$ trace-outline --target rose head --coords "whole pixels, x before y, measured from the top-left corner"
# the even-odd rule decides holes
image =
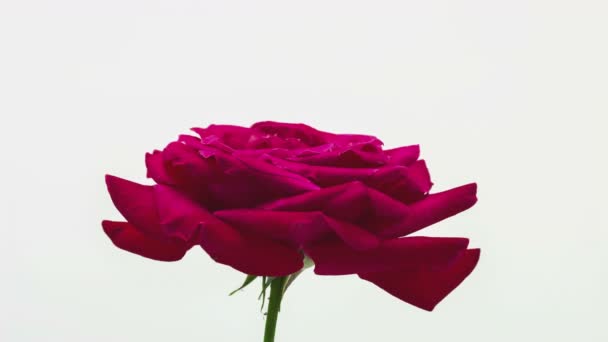
[[[410,234],[470,208],[476,201],[476,184],[471,184],[429,195],[432,184],[425,162],[419,159],[419,146],[408,146],[383,150],[381,141],[374,136],[327,133],[302,124],[259,122],[250,127],[219,125],[192,129],[198,136],[183,135],[163,149],[146,155],[147,175],[157,183],[151,186],[137,184],[114,176],[106,176],[106,183],[113,202],[127,222],[103,221],[103,229],[118,248],[149,258],[164,261],[179,261],[191,247],[199,245],[216,261],[250,275],[281,277],[302,270],[304,256],[315,262],[314,272],[319,275],[343,275],[354,274],[375,284],[401,300],[426,310],[431,310],[472,272],[479,258],[479,249],[468,249],[467,238],[405,237]]]

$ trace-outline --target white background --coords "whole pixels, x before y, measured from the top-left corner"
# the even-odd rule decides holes
[[[608,271],[606,131],[608,110],[608,5],[607,1],[492,0],[340,1],[68,0],[38,1],[0,0],[0,232],[0,341],[261,341],[263,324],[255,286],[231,298],[226,294],[243,280],[235,270],[216,264],[197,247],[178,263],[155,262],[116,249],[102,232],[101,219],[120,219],[104,188],[105,172],[145,183],[144,152],[161,147],[192,126],[225,123],[248,125],[259,120],[303,122],[328,131],[376,134],[390,147],[420,142],[438,191],[477,180],[480,202],[471,210],[423,231],[428,235],[467,236],[483,253],[476,271],[431,314],[407,305],[357,277],[320,277],[308,272],[288,291],[279,321],[278,341],[607,341]]]

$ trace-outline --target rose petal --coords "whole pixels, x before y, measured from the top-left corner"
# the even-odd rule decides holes
[[[209,184],[218,181],[222,174],[218,166],[214,160],[204,160],[200,155],[197,149],[179,142],[171,142],[163,151],[163,158],[166,171],[173,181],[175,186],[200,202],[210,206],[212,205],[209,193]]]
[[[331,142],[341,145],[347,145],[356,146],[354,145],[364,146],[363,150],[370,151],[379,152],[383,143],[380,139],[372,135],[354,134],[341,134],[325,133],[327,134],[331,134]]]
[[[193,245],[199,243],[200,235],[200,223],[212,216],[201,206],[173,188],[161,185],[155,187],[155,196],[160,225],[162,228],[165,236],[179,239]]]
[[[190,195],[210,209],[244,207],[254,206],[264,201],[318,189],[318,186],[302,176],[294,174],[254,158],[237,158],[210,146],[201,143],[197,150],[180,143],[173,143],[168,145],[164,152],[169,171],[173,179],[177,180],[177,187]]]
[[[232,148],[239,149],[243,149],[247,148],[256,141],[261,139],[261,134],[253,129],[234,125],[211,125],[206,128],[192,128],[192,131],[196,132],[203,139],[214,136],[218,138],[222,143]]]
[[[473,206],[477,202],[476,191],[478,186],[474,183],[465,185],[442,192],[430,195],[424,199],[409,206],[410,213],[405,220],[393,226],[386,226],[378,231],[379,235],[385,238],[392,238],[407,235],[457,214]]]
[[[433,184],[431,180],[429,172],[425,160],[416,160],[409,168],[409,174],[408,172],[409,177],[419,190],[422,193],[428,193],[430,190]]]
[[[277,191],[284,196],[299,194],[305,192],[319,189],[319,187],[304,177],[287,171],[258,159],[248,158],[241,158],[240,162],[247,168],[243,170],[245,174],[250,174],[266,186],[268,186],[267,190]],[[236,171],[234,175],[240,175]]]
[[[317,130],[307,125],[303,124],[284,123],[268,121],[255,123],[250,127],[253,129],[268,134],[275,134],[284,139],[288,139],[289,138],[298,140],[309,146],[314,146],[321,145],[327,142],[327,139],[333,135],[331,134]]]
[[[218,211],[213,214],[242,232],[261,236],[286,243],[296,247],[331,236],[337,236],[354,249],[360,250],[374,248],[379,245],[379,240],[372,234],[354,225],[329,218],[319,211],[304,212],[273,211],[258,209],[238,209]]]
[[[151,153],[147,153],[145,156],[145,162],[147,170],[147,177],[153,179],[156,183],[161,184],[173,185],[174,183],[171,177],[167,172],[164,163],[163,157],[161,151],[156,150]]]
[[[411,165],[411,167],[397,166],[389,166],[378,169],[378,171],[365,180],[365,183],[371,187],[380,191],[404,203],[411,203],[422,199],[430,189],[432,185],[429,174],[424,161],[420,160]]]
[[[420,149],[419,145],[412,145],[410,146],[405,146],[387,150],[384,151],[388,158],[390,163],[398,165],[408,166],[415,162],[419,157],[420,153]]]
[[[350,168],[364,168],[377,167],[386,164],[387,158],[383,152],[380,144],[364,141],[365,142],[355,143],[349,142],[342,146],[335,143],[328,144],[320,146],[331,146],[331,148],[326,150],[307,154],[299,153],[292,157],[286,159],[298,163],[302,163],[311,165]]]
[[[259,236],[240,233],[230,226],[219,220],[215,219],[201,224],[201,246],[216,262],[224,264],[249,275],[268,276],[276,277],[289,275],[298,271],[303,267],[303,257],[297,249]]]
[[[365,179],[377,172],[377,169],[371,168],[348,168],[324,166],[319,166],[303,164],[266,156],[266,160],[279,167],[289,171],[290,172],[301,175],[309,179],[316,184],[322,187],[327,187]]]
[[[260,206],[262,209],[284,211],[320,211],[330,217],[355,224],[373,232],[383,229],[387,226],[393,226],[404,221],[409,214],[409,210],[407,206],[374,189],[369,188],[359,181],[344,184],[277,200]]]
[[[362,251],[357,251],[337,240],[326,240],[305,246],[304,251],[315,263],[315,273],[321,275],[342,275],[359,273],[411,269],[417,269],[445,263],[455,257],[467,247],[469,239],[461,238],[409,237],[382,241],[378,248]]]
[[[149,186],[143,185],[110,175],[106,175],[106,182],[108,191],[115,206],[128,222],[137,227],[137,229],[149,235],[158,236],[162,234],[159,224],[159,220],[154,193],[154,186]]]
[[[390,271],[386,272],[365,273],[358,275],[363,279],[371,282],[383,289],[392,295],[408,303],[428,311],[432,311],[439,302],[440,302],[466,279],[475,267],[479,259],[480,249],[472,249],[466,251],[457,259],[440,267],[417,270]]]
[[[193,149],[198,151],[211,148],[211,149],[219,151],[230,154],[234,153],[238,151],[227,145],[216,136],[209,136],[204,138],[200,138],[189,135],[179,135],[178,141]],[[194,127],[193,130],[197,130]]]
[[[240,159],[243,158],[259,158],[267,155],[280,158],[286,158],[294,154],[293,150],[289,150],[284,148],[265,148],[261,149],[243,150],[234,151],[233,156]]]
[[[134,253],[147,258],[162,261],[176,261],[182,259],[189,248],[190,247],[179,241],[175,240],[162,240],[146,235],[140,231],[134,226],[127,222],[102,221],[103,230],[107,235],[118,248]]]

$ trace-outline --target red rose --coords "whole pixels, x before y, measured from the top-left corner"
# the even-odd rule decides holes
[[[199,245],[215,260],[250,275],[285,276],[302,270],[304,254],[314,261],[316,275],[339,275],[356,274],[406,302],[430,311],[471,273],[479,258],[479,249],[467,249],[468,240],[464,238],[403,237],[470,208],[476,201],[476,184],[469,184],[439,193],[428,194],[432,184],[424,161],[419,159],[419,146],[408,146],[383,150],[381,141],[374,136],[326,133],[302,124],[259,122],[250,128],[222,125],[193,129],[200,137],[184,135],[164,149],[145,155],[148,174],[157,184],[150,187],[108,175],[106,181],[112,201],[128,222],[103,221],[103,229],[117,247],[148,258],[165,261],[179,261],[192,246]]]

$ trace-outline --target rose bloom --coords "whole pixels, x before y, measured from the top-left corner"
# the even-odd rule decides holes
[[[323,132],[303,124],[260,122],[249,127],[218,125],[192,129],[199,136],[183,135],[163,149],[146,155],[147,176],[155,181],[155,186],[142,185],[110,175],[106,176],[107,187],[113,202],[127,222],[103,221],[103,229],[117,247],[148,258],[163,261],[178,261],[191,247],[200,246],[214,260],[249,275],[280,277],[301,271],[305,256],[313,261],[315,274],[332,276],[355,274],[400,299],[425,310],[431,310],[472,272],[479,258],[479,249],[468,249],[467,238],[406,236],[474,206],[476,200],[476,183],[429,195],[432,184],[425,162],[419,159],[419,147],[415,145],[383,150],[381,141],[374,136]]]

